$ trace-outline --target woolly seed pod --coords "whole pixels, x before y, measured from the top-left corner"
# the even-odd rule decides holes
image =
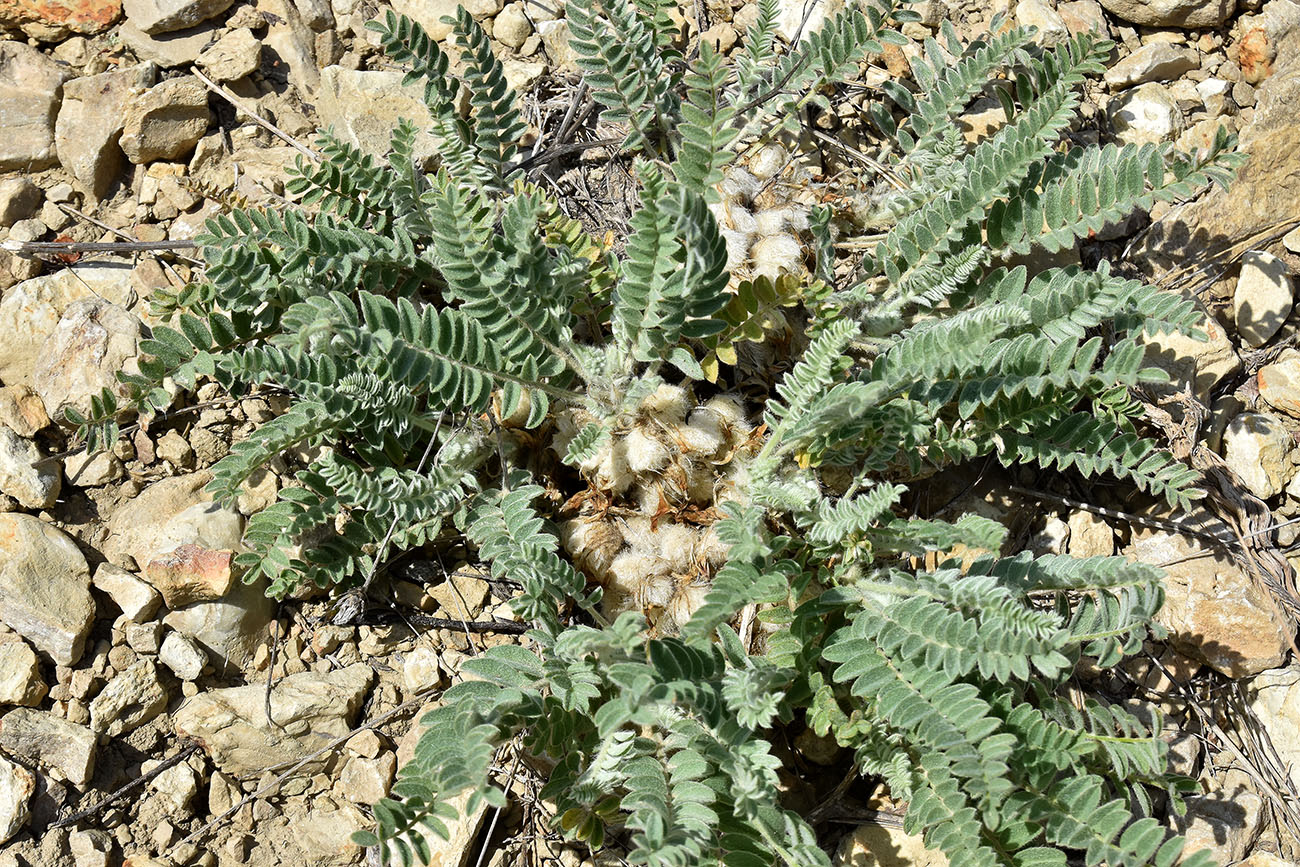
[[[656,535],[659,543],[659,552],[661,557],[675,573],[685,573],[691,570],[695,556],[698,533],[691,527],[680,524],[661,524]]]
[[[803,247],[794,236],[782,232],[761,238],[751,249],[750,254],[752,266],[754,273],[775,280],[783,273],[790,273],[798,276],[804,273]]]
[[[587,518],[578,518],[566,522],[561,526],[563,545],[578,566],[591,575],[598,578],[604,575],[624,545],[623,533],[613,521],[604,521]]]
[[[636,509],[644,515],[650,516],[658,511],[661,500],[661,490],[659,485],[651,482],[634,485],[630,493],[630,498],[636,505]]]
[[[707,594],[711,586],[709,582],[692,579],[686,579],[679,581],[665,609],[665,621],[659,625],[662,631],[678,632],[703,605]]]
[[[709,400],[700,411],[711,413],[717,417],[727,445],[733,445],[748,437],[753,428],[747,421],[743,403],[739,398],[728,395],[719,395]]]
[[[659,543],[656,532],[652,527],[652,519],[647,516],[631,516],[620,519],[621,534],[629,548],[645,553],[658,555]]]
[[[641,428],[634,428],[622,442],[628,468],[633,472],[639,474],[658,473],[666,466],[671,457],[668,448],[657,438],[652,436]]]
[[[643,401],[639,409],[651,418],[666,424],[680,424],[693,404],[693,399],[687,389],[677,385],[663,384]]]
[[[661,600],[666,603],[671,594],[671,581],[667,564],[658,556],[635,549],[626,551],[615,558],[610,567],[602,605],[603,614],[610,619],[628,610],[644,610],[647,601]]]
[[[723,228],[721,232],[727,247],[727,269],[734,272],[747,262],[753,234],[737,231],[733,229]]]
[[[777,235],[787,226],[787,208],[778,208],[760,212],[754,215],[755,231],[762,236]]]
[[[733,167],[727,171],[725,176],[718,186],[718,190],[723,200],[738,200],[744,202],[750,201],[758,194],[762,187],[762,182],[747,170],[739,167]]]
[[[683,460],[683,465],[686,471],[686,496],[690,501],[700,505],[711,505],[714,501],[714,496],[718,478],[713,465],[709,461]]]
[[[621,494],[632,484],[634,478],[629,470],[621,443],[616,443],[611,437],[600,450],[589,460],[582,464],[581,469],[591,477],[594,485],[600,490]]]
[[[696,553],[713,570],[720,569],[728,560],[730,545],[722,541],[714,527],[710,526],[700,534],[696,544]]]
[[[713,458],[724,443],[724,437],[717,416],[709,412],[703,413],[697,412],[692,413],[690,423],[673,430],[674,438],[686,454],[708,460]]]
[[[748,235],[759,231],[759,222],[755,215],[747,208],[737,203],[733,203],[728,206],[729,227],[737,231]]]
[[[494,414],[498,417],[502,426],[508,429],[523,428],[530,414],[532,405],[530,394],[526,391],[521,392],[518,403],[512,412],[507,415],[503,415],[504,409],[502,405],[502,392],[498,389],[492,396],[492,406]]]
[[[653,572],[647,575],[641,585],[638,597],[638,601],[642,609],[648,611],[655,609],[666,609],[672,601],[677,583],[667,571]]]
[[[766,181],[777,175],[785,165],[788,155],[785,148],[781,144],[774,143],[761,148],[749,162],[749,169],[757,180]]]
[[[552,439],[552,449],[563,458],[572,440],[584,426],[596,420],[592,414],[582,409],[572,408],[559,413],[555,420],[555,429]]]

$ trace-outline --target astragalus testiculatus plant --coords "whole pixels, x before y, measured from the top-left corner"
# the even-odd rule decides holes
[[[958,865],[1104,863],[1172,865],[1183,846],[1153,817],[1133,817],[1159,788],[1177,801],[1186,782],[1167,775],[1160,731],[1094,699],[1077,708],[1062,689],[1082,657],[1105,668],[1140,648],[1163,597],[1157,568],[1119,559],[1001,554],[1006,528],[974,514],[949,522],[912,516],[902,505],[909,480],[978,456],[1113,478],[1185,504],[1195,475],[1141,435],[1128,387],[1162,377],[1143,363],[1142,333],[1194,329],[1191,304],[1106,269],[1007,267],[1010,257],[1060,249],[1137,209],[1230,176],[1227,136],[1193,157],[1158,146],[1061,148],[1085,76],[1099,72],[1109,45],[1078,35],[1046,49],[1015,27],[964,46],[949,26],[911,63],[919,92],[886,81],[868,107],[895,188],[875,198],[881,234],[849,274],[834,252],[852,226],[830,207],[751,208],[774,139],[883,47],[910,13],[894,4],[847,8],[793,48],[779,49],[772,0],[731,61],[702,44],[684,56],[660,0],[575,0],[567,7],[574,48],[607,123],[622,123],[641,194],[621,253],[597,241],[521,168],[522,117],[482,29],[462,10],[454,23],[461,73],[417,25],[392,15],[375,25],[385,50],[423,84],[442,165],[428,174],[414,160],[415,125],[401,124],[383,161],[323,134],[321,164],[303,164],[290,189],[302,203],[279,212],[241,210],[208,224],[206,279],[163,304],[176,327],[157,329],[132,385],[138,411],[166,404],[165,376],[186,387],[207,376],[236,394],[271,382],[293,394],[292,405],[218,463],[211,492],[230,501],[251,473],[292,446],[329,444],[249,527],[243,574],[282,596],[303,583],[353,586],[395,553],[464,533],[497,577],[521,587],[513,608],[533,626],[524,646],[497,646],[465,665],[477,677],[448,689],[366,841],[403,864],[425,850],[456,795],[505,803],[490,774],[498,749],[515,740],[552,771],[544,791],[563,834],[646,865],[829,865],[812,825],[781,803],[779,732],[795,720],[850,750],[857,773],[879,776],[908,808],[906,825]],[[963,140],[954,118],[992,82],[1007,123],[975,145]],[[106,392],[83,432],[104,443],[123,408]]]

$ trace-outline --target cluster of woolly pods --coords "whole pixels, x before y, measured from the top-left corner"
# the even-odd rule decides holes
[[[785,149],[780,144],[771,144],[760,150],[750,162],[748,169],[737,166],[729,168],[717,188],[722,199],[710,206],[717,221],[728,249],[728,269],[734,274],[747,271],[754,276],[765,276],[774,280],[784,272],[802,277],[806,272],[806,246],[800,236],[808,231],[808,215],[806,209],[781,197],[774,182],[788,161]]]
[[[686,387],[663,385],[637,408],[626,425],[612,432],[604,443],[580,468],[594,489],[604,495],[598,505],[590,500],[579,515],[563,524],[563,544],[577,566],[605,589],[604,613],[611,617],[628,610],[641,611],[658,632],[674,633],[702,603],[714,572],[726,561],[726,548],[710,525],[719,517],[713,506],[743,496],[743,485],[737,485],[760,444],[739,400],[723,394],[698,406]],[[562,450],[590,420],[585,413],[574,412],[557,427],[556,450]]]

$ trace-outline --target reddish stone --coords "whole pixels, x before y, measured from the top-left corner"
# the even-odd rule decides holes
[[[1276,47],[1270,42],[1267,32],[1262,28],[1257,27],[1247,32],[1241,39],[1237,47],[1238,61],[1244,80],[1251,84],[1258,84],[1272,74]]]
[[[0,0],[0,28],[17,29],[29,36],[48,41],[61,39],[73,34],[92,35],[106,30],[120,18],[122,10],[121,0]]]
[[[178,547],[170,553],[149,562],[145,571],[145,579],[160,592],[169,608],[174,610],[196,602],[220,599],[229,592],[234,582],[232,567],[233,553],[228,550],[214,551],[197,545],[187,544]]]

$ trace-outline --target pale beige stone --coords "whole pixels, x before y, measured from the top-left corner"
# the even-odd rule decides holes
[[[1203,548],[1189,538],[1160,531],[1140,531],[1125,552],[1139,561],[1165,569],[1166,601],[1156,620],[1170,631],[1169,642],[1181,652],[1206,663],[1229,677],[1246,677],[1277,666],[1286,658],[1296,628],[1268,598],[1264,598],[1246,573],[1226,555],[1212,548]]]

